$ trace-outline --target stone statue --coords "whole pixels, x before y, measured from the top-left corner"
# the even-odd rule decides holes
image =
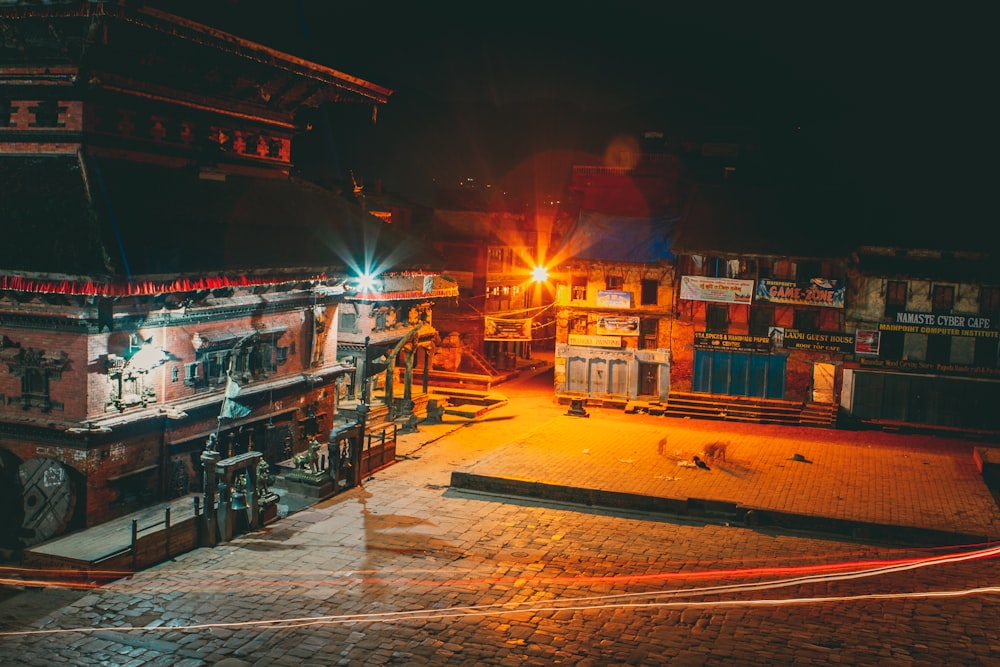
[[[310,438],[309,445],[307,451],[302,454],[295,456],[293,460],[296,468],[304,470],[308,468],[309,472],[316,474],[320,472],[319,465],[319,454],[320,444],[316,438]]]
[[[263,498],[269,495],[270,491],[269,486],[269,479],[270,471],[268,463],[262,458],[259,461],[257,466],[256,491],[258,497]]]

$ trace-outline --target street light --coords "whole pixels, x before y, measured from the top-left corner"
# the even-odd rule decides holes
[[[543,283],[547,281],[549,276],[547,268],[541,265],[537,265],[532,269],[531,273],[532,277],[532,281],[538,283]]]

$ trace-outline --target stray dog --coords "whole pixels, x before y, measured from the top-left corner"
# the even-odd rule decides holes
[[[706,459],[726,461],[726,452],[728,443],[720,441],[707,444],[704,448],[704,455]]]

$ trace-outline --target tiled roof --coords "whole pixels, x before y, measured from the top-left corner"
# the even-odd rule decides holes
[[[77,277],[105,283],[125,283],[181,277],[193,279],[225,276],[295,280],[368,268],[386,271],[416,270],[440,265],[441,260],[415,241],[396,232],[390,225],[364,212],[351,200],[309,183],[287,179],[228,175],[222,180],[204,179],[192,168],[174,168],[91,157],[82,162],[66,157],[0,157],[0,182],[4,182],[4,195],[0,203],[0,224],[8,238],[0,247],[0,274]]]

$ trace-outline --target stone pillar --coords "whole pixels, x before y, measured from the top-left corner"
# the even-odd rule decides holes
[[[201,462],[203,467],[204,523],[206,546],[215,546],[217,542],[218,509],[216,496],[217,476],[216,465],[220,459],[219,452],[207,448],[201,455]]]

